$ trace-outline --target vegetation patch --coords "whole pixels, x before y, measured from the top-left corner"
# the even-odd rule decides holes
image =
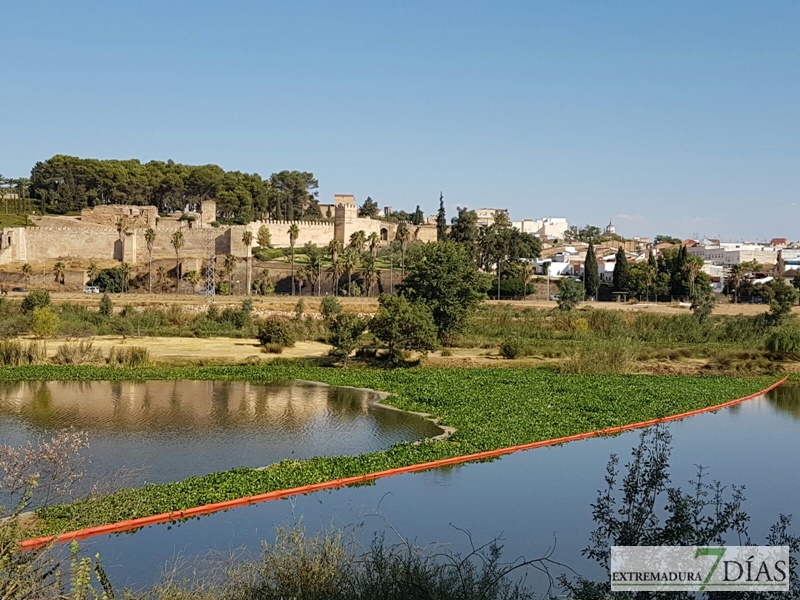
[[[156,484],[38,510],[39,524],[33,534],[48,534],[193,507],[199,505],[446,458],[628,424],[710,406],[759,391],[774,382],[775,378],[758,377],[737,379],[717,377],[568,375],[546,370],[514,369],[427,368],[387,369],[336,369],[284,363],[261,367],[149,368],[128,369],[124,368],[33,366],[0,369],[0,381],[27,380],[149,380],[153,379],[244,380],[261,383],[302,379],[390,392],[388,403],[399,408],[429,414],[457,431],[445,441],[397,444],[385,450],[354,456],[317,457],[301,461],[285,460],[261,470],[242,468],[166,484]]]

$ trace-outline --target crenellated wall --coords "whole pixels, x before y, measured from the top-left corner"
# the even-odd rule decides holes
[[[71,217],[48,217],[40,220],[40,226],[24,228],[20,227],[3,229],[0,239],[0,264],[70,258],[89,260],[116,260],[135,264],[147,262],[148,254],[144,225],[155,219],[150,207],[99,207],[86,214],[92,221],[79,220]],[[258,230],[264,226],[270,231],[272,247],[290,247],[289,229],[294,224],[298,229],[297,248],[309,243],[325,248],[334,237],[347,246],[353,233],[363,230],[368,237],[375,232],[384,244],[396,240],[398,223],[358,217],[356,205],[347,203],[338,203],[335,208],[335,221],[257,221],[244,225],[214,227],[172,219],[159,219],[152,228],[157,232],[151,255],[154,260],[175,259],[176,254],[171,242],[173,234],[180,229],[183,235],[183,244],[179,251],[180,258],[205,258],[212,250],[216,254],[231,254],[242,257],[248,255],[248,250],[242,240],[245,230],[253,234],[253,247],[257,245]],[[413,240],[436,241],[436,227],[428,224],[419,226],[410,225]],[[129,214],[133,221],[126,221],[127,230],[118,232],[116,218],[127,213],[128,208],[137,209]],[[205,207],[207,218],[213,214],[210,204]]]

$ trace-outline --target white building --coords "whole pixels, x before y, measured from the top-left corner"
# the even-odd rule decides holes
[[[546,217],[541,219],[525,219],[512,223],[513,227],[525,233],[536,235],[543,239],[562,239],[569,226],[566,218],[558,217]]]
[[[777,263],[778,253],[775,247],[742,243],[721,243],[712,245],[699,245],[692,247],[688,247],[688,254],[701,258],[706,263],[725,266],[730,266],[754,260],[761,264],[772,266]]]

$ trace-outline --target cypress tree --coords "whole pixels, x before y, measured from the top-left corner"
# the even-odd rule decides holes
[[[592,299],[596,298],[598,287],[599,289],[599,280],[598,267],[593,243],[590,243],[588,248],[584,265],[584,280],[585,296]]]
[[[446,215],[443,200],[443,195],[440,191],[440,205],[438,210],[436,222],[437,228],[437,240],[442,241],[446,239],[447,235],[447,228]]]
[[[623,292],[628,291],[629,279],[629,269],[626,255],[624,250],[621,246],[617,251],[615,266],[613,272],[613,291]]]

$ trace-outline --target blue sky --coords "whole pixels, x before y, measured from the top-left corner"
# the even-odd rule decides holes
[[[702,235],[732,239],[800,238],[800,2],[534,2],[413,2],[48,2],[33,0],[3,4],[0,40],[0,172],[7,176],[26,176],[34,163],[59,153],[102,158],[172,159],[189,164],[217,163],[226,168],[268,174],[283,169],[311,170],[320,179],[320,199],[330,201],[334,193],[352,193],[400,208],[434,211],[443,190],[449,217],[460,207],[508,206],[514,219],[564,215],[577,225],[615,223],[622,235]]]

